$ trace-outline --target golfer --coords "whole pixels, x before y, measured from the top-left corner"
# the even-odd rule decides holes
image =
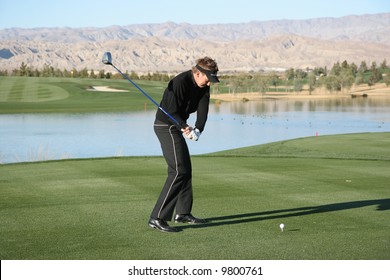
[[[184,72],[178,75],[171,80],[164,92],[160,106],[175,118],[180,125],[173,123],[171,119],[160,110],[157,110],[154,126],[154,130],[160,142],[164,158],[168,166],[168,175],[159,197],[151,214],[149,222],[149,226],[164,232],[178,232],[177,228],[169,226],[167,222],[172,220],[173,215],[176,209],[176,214],[174,220],[177,223],[185,223],[196,224],[205,223],[206,221],[202,219],[196,218],[192,215],[193,195],[192,186],[192,171],[191,160],[188,147],[186,142],[186,138],[192,140],[197,141],[204,130],[208,114],[210,95],[210,84],[219,82],[217,75],[218,67],[216,62],[212,59],[208,57],[197,59],[195,66],[190,70]],[[187,120],[191,114],[197,111],[197,116],[195,126],[191,126],[187,124]]]

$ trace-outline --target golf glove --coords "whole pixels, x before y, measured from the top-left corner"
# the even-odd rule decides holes
[[[186,133],[182,133],[183,136],[188,139],[191,139],[191,133],[187,134]]]
[[[196,129],[193,129],[189,135],[189,139],[193,140],[194,141],[198,141],[199,138],[201,134],[202,133],[198,130],[200,129],[194,128]]]

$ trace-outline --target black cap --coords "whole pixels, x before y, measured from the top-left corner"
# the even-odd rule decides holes
[[[203,68],[197,64],[196,67],[198,70],[205,74],[210,82],[214,83],[218,83],[219,81],[217,74],[217,71],[213,71],[209,70]]]

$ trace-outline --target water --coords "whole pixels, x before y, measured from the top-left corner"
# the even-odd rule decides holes
[[[224,102],[219,105],[210,105],[210,111],[206,128],[198,142],[188,141],[189,147],[192,154],[200,154],[267,143],[284,140],[310,136],[364,132],[390,132],[390,98],[369,98],[318,100],[287,100],[252,102]],[[72,158],[90,158],[97,157],[161,155],[159,143],[153,131],[154,111],[143,112],[125,113],[63,114],[32,114],[0,115],[0,162],[5,163]],[[196,118],[193,114],[188,123],[193,124]]]

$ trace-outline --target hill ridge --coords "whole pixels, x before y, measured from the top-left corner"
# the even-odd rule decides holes
[[[390,61],[390,12],[380,14],[354,15],[337,18],[318,18],[302,20],[251,21],[246,23],[192,25],[194,24],[168,22],[157,24],[137,24],[122,26],[115,25],[102,28],[72,28],[66,27],[25,29],[21,28],[12,28],[0,30],[0,70],[12,70],[19,67],[23,62],[35,68],[41,68],[46,64],[54,67],[70,69],[75,68],[79,70],[85,68],[97,70],[106,69],[99,61],[104,51],[111,51],[115,58],[115,62],[125,70],[140,72],[172,71],[181,71],[192,66],[196,58],[206,55],[216,58],[222,71],[255,71],[272,69],[330,67],[336,62],[345,60],[359,64],[364,60],[369,64],[373,61],[380,63],[385,59]]]

